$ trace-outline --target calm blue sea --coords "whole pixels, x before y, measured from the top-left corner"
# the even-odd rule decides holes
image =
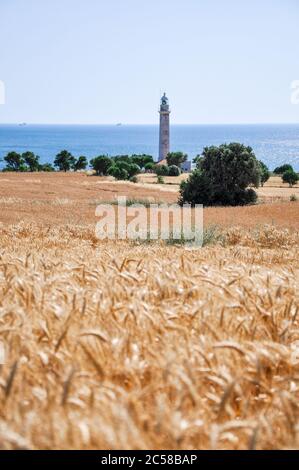
[[[158,126],[150,125],[124,125],[120,126],[110,125],[0,125],[0,158],[4,157],[8,151],[22,152],[29,150],[39,155],[42,163],[52,162],[56,154],[61,150],[66,149],[76,156],[84,155],[91,158],[100,154],[116,155],[120,154],[145,153],[158,157]],[[272,169],[283,163],[291,163],[298,172],[299,170],[299,124],[291,125],[171,125],[171,149],[184,151],[188,154],[190,159],[200,153],[205,146],[216,145],[227,142],[239,142],[252,146],[258,158],[262,160]]]

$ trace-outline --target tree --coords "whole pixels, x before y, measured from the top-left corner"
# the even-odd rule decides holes
[[[293,170],[292,170],[288,169],[290,170],[285,171],[282,177],[284,183],[288,183],[290,187],[296,185],[299,179],[299,177],[297,173]]]
[[[31,172],[34,172],[39,171],[39,158],[41,158],[33,153],[34,152],[27,151],[22,154],[22,158],[25,163],[29,168],[30,173]]]
[[[112,165],[113,163],[111,159],[106,155],[100,155],[90,161],[90,166],[95,170],[96,174],[96,175],[105,176],[108,174],[108,170]]]
[[[169,168],[165,165],[156,165],[154,169],[155,173],[159,176],[168,176],[169,172]]]
[[[108,174],[118,180],[127,180],[129,177],[127,170],[117,165],[114,165],[110,167],[108,171]]]
[[[140,173],[140,168],[137,164],[133,163],[131,164],[130,164],[126,170],[128,173],[130,179],[139,173]]]
[[[200,168],[201,161],[202,159],[202,155],[197,155],[195,158],[194,156],[193,163],[196,164],[196,168]]]
[[[152,162],[149,162],[145,164],[144,167],[145,171],[146,171],[150,172],[154,170],[155,166],[156,165]]]
[[[4,160],[7,164],[5,171],[26,171],[26,167],[25,167],[23,158],[22,157],[19,153],[12,151],[14,152],[9,152],[4,158]]]
[[[285,164],[283,165],[278,167],[274,169],[274,173],[277,175],[282,175],[287,171],[289,170],[294,171],[292,166],[289,164]]]
[[[47,163],[39,165],[39,171],[50,172],[54,172],[55,170],[53,166],[49,163]]]
[[[135,155],[134,153],[131,157],[131,162],[136,164],[141,168],[145,168],[147,164],[153,164],[154,162],[153,157],[150,155],[145,154],[139,155]]]
[[[56,155],[54,162],[54,166],[58,168],[60,170],[58,171],[63,171],[65,172],[70,170],[74,165],[76,160],[71,153],[65,150],[62,151]]]
[[[169,176],[179,176],[181,173],[181,171],[179,167],[175,165],[171,165],[170,167],[169,165]]]
[[[268,167],[261,161],[259,161],[260,169],[260,178],[261,186],[264,186],[264,183],[269,180],[270,176],[270,173]]]
[[[169,152],[166,158],[168,167],[174,165],[178,167],[180,167],[182,163],[183,163],[188,159],[188,155],[183,153],[184,152],[171,152],[170,154]]]
[[[73,166],[73,169],[76,171],[82,170],[86,169],[88,162],[86,157],[84,156],[80,156],[75,162]]]
[[[251,185],[258,187],[260,180],[260,166],[251,148],[238,143],[223,144],[219,147],[214,146],[205,148],[198,168],[192,173],[187,181],[181,183],[180,194],[180,204],[185,203],[211,205],[242,205],[255,202],[257,198],[255,191],[247,187]]]

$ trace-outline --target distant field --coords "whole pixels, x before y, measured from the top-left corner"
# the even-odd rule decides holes
[[[171,246],[156,242],[151,243],[98,241],[94,234],[96,205],[104,201],[113,201],[119,195],[151,201],[175,202],[178,194],[166,185],[117,183],[82,174],[40,174],[0,174],[0,339],[6,343],[6,363],[0,367],[0,449],[282,449],[299,448],[299,203],[280,201],[241,208],[209,208],[204,210],[205,230],[217,225],[205,247],[191,250],[183,246]],[[263,191],[274,191],[278,180],[273,180]]]
[[[178,185],[172,184],[158,185],[154,183],[156,179],[149,175],[142,176],[139,183],[117,182],[104,178],[83,174],[63,173],[9,174],[0,174],[0,223],[15,223],[20,221],[63,224],[72,223],[82,225],[87,224],[95,224],[95,209],[97,205],[103,202],[115,201],[118,196],[126,195],[128,199],[134,199],[152,202],[177,202],[178,196]],[[253,206],[237,208],[208,208],[204,210],[204,222],[206,226],[217,224],[224,226],[238,225],[248,227],[264,224],[273,224],[279,226],[299,229],[299,202],[290,202],[290,194],[297,194],[299,199],[299,186],[291,188],[280,183],[280,178],[271,178],[265,187],[258,190],[261,200],[264,204]],[[177,182],[177,178],[166,178],[166,181]]]

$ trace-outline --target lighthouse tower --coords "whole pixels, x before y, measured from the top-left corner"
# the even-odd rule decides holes
[[[169,103],[165,93],[161,99],[160,110],[159,109],[160,119],[160,126],[159,149],[159,161],[166,159],[166,157],[170,150],[170,121],[169,115],[170,115]]]

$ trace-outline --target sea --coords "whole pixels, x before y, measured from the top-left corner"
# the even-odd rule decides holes
[[[52,163],[56,154],[62,150],[67,150],[77,157],[83,155],[89,159],[102,154],[111,156],[137,154],[148,154],[157,159],[158,153],[159,129],[157,125],[35,125],[22,123],[24,124],[0,124],[0,160],[10,151],[22,152],[31,151],[40,156],[40,163]],[[170,130],[171,136],[171,151],[182,151],[188,154],[190,160],[202,152],[204,147],[232,142],[239,142],[252,147],[258,159],[263,161],[271,170],[284,163],[291,163],[295,170],[299,171],[299,124],[265,124],[247,125],[172,125]],[[4,166],[4,162],[0,161],[0,168]]]

